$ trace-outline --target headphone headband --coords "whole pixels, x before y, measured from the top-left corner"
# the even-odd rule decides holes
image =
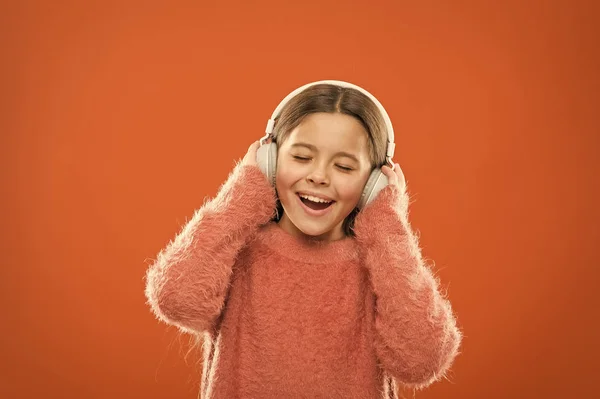
[[[351,88],[356,90],[367,96],[378,108],[385,122],[388,138],[388,142],[386,156],[388,163],[393,166],[391,159],[393,156],[395,148],[393,127],[390,118],[382,104],[370,93],[366,90],[354,84],[348,82],[336,80],[322,80],[306,84],[296,89],[287,95],[280,103],[274,111],[271,117],[268,121],[266,129],[266,135],[261,141],[261,145],[264,139],[265,140],[271,135],[275,124],[275,120],[279,117],[281,112],[290,100],[309,87],[320,84],[329,84],[345,88]]]

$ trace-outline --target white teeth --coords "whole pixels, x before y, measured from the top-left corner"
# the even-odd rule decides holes
[[[309,195],[299,194],[301,198],[304,198],[314,202],[323,203],[329,203],[333,201],[331,201],[326,200]]]

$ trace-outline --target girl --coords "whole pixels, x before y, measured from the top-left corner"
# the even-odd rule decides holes
[[[449,302],[441,296],[436,279],[422,258],[417,239],[408,222],[408,198],[404,177],[397,163],[393,169],[385,164],[388,132],[382,109],[365,90],[351,84],[316,83],[300,91],[286,103],[276,121],[271,141],[277,145],[275,184],[266,178],[264,165],[257,163],[258,142],[253,143],[213,199],[205,203],[169,245],[161,251],[146,275],[148,304],[159,319],[191,334],[204,334],[206,346],[200,397],[215,399],[248,398],[368,398],[397,397],[397,382],[420,389],[444,377],[456,356],[462,338]],[[373,169],[380,167],[388,183],[363,209],[356,208]]]

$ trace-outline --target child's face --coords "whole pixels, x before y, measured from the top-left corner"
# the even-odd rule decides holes
[[[368,134],[358,120],[351,116],[339,113],[315,113],[307,116],[299,126],[291,132],[287,139],[279,149],[277,166],[276,185],[278,195],[285,212],[279,223],[283,229],[296,236],[306,235],[326,240],[337,240],[344,236],[342,228],[344,220],[357,205],[372,168],[367,148]],[[301,200],[299,193],[311,193],[334,201],[326,209],[315,211],[309,208],[311,203]]]

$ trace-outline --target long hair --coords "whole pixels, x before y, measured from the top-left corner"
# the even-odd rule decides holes
[[[385,162],[388,136],[385,122],[378,108],[369,97],[354,88],[346,88],[330,84],[319,84],[310,87],[301,92],[288,102],[275,122],[273,133],[273,139],[280,148],[293,130],[302,122],[305,117],[313,113],[342,113],[356,118],[365,129],[368,135],[368,151],[372,168],[381,167]],[[353,227],[355,218],[359,211],[356,207],[345,219],[343,225],[343,231],[348,236],[354,236]],[[283,206],[277,201],[277,211],[273,221],[278,222],[283,214]]]

